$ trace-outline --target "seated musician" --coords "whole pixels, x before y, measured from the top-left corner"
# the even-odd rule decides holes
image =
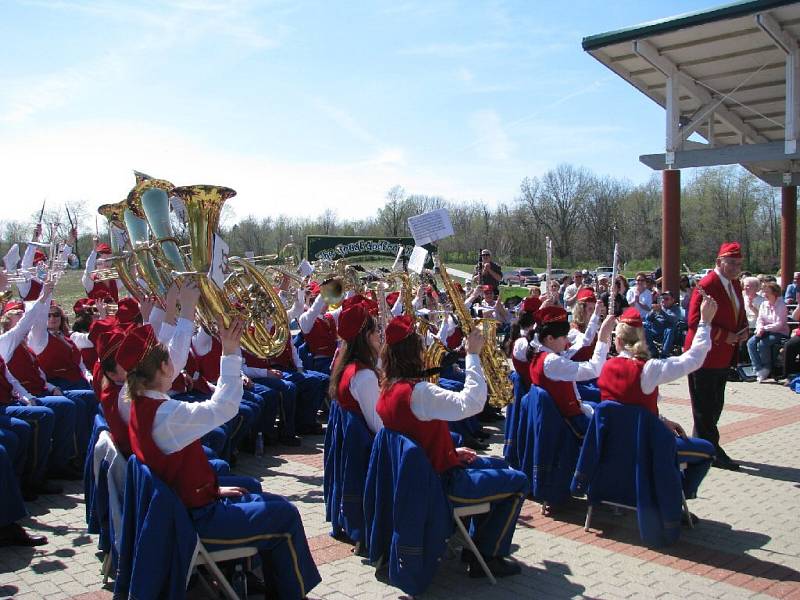
[[[173,489],[186,506],[199,536],[215,547],[253,546],[258,547],[268,585],[279,598],[302,598],[321,580],[309,550],[302,522],[297,508],[281,496],[258,491],[254,493],[238,484],[226,487],[226,477],[216,478],[201,447],[200,438],[214,428],[233,418],[237,413],[242,396],[240,344],[243,327],[242,321],[235,320],[228,329],[218,322],[222,354],[219,379],[211,399],[193,403],[177,401],[166,395],[175,377],[167,349],[158,342],[151,325],[144,325],[130,330],[117,353],[117,362],[128,373],[127,384],[132,398],[129,430],[132,449],[136,456]]]
[[[709,296],[704,296],[700,309],[700,320],[697,332],[689,349],[679,356],[662,359],[651,359],[639,310],[632,306],[624,311],[616,328],[615,345],[619,356],[609,359],[602,368],[598,382],[602,400],[613,400],[621,403],[643,406],[655,415],[659,415],[657,403],[659,396],[658,386],[683,377],[701,367],[711,346],[710,324],[717,309],[717,303]],[[714,446],[706,440],[688,437],[680,425],[661,415],[663,424],[675,434],[679,461],[689,464],[685,474],[684,490],[688,498],[694,497],[700,483],[710,467],[715,454]]]
[[[360,414],[373,434],[383,427],[383,423],[376,410],[379,394],[379,384],[377,362],[380,349],[380,333],[375,320],[364,303],[356,302],[343,307],[338,324],[338,334],[342,341],[332,371],[329,390],[330,397],[336,398],[342,409]]]
[[[88,297],[92,299],[98,299],[104,296],[110,297],[114,303],[119,302],[119,287],[116,279],[111,279],[99,277],[97,271],[110,268],[112,252],[111,248],[108,244],[99,242],[99,237],[93,237],[94,248],[87,258],[84,273],[81,280]]]
[[[454,421],[479,413],[487,400],[487,387],[478,356],[483,346],[483,338],[476,328],[467,338],[466,379],[462,392],[448,391],[420,379],[423,367],[423,345],[421,337],[415,332],[413,319],[408,316],[392,318],[386,330],[386,341],[381,357],[385,376],[377,406],[377,411],[386,427],[408,436],[415,440],[426,453],[435,471],[440,474],[447,495],[455,504],[491,501],[491,512],[474,518],[471,533],[477,547],[495,576],[506,576],[520,573],[520,565],[508,559],[512,537],[523,500],[529,489],[527,478],[522,472],[509,468],[503,459],[478,456],[467,448],[455,448],[446,421]],[[484,573],[475,558],[464,553],[470,564],[470,577],[483,577]]]
[[[533,331],[535,324],[534,314],[540,309],[542,302],[538,297],[529,296],[522,302],[517,322],[512,329],[512,362],[515,370],[519,376],[529,388],[531,382],[530,375],[531,342],[533,338]]]
[[[595,294],[591,288],[584,287],[577,291],[568,336],[570,347],[577,350],[571,358],[576,361],[584,361],[591,359],[597,339],[597,332],[601,319],[602,303],[598,303]]]
[[[535,330],[539,344],[539,351],[531,360],[530,373],[531,383],[544,389],[550,394],[561,414],[569,423],[578,437],[583,437],[587,429],[593,409],[588,403],[582,401],[577,382],[590,380],[597,377],[605,361],[615,320],[613,316],[606,317],[599,331],[598,342],[594,349],[591,359],[586,361],[574,361],[566,350],[569,344],[568,335],[570,327],[566,311],[559,306],[547,306],[536,313],[536,325]]]

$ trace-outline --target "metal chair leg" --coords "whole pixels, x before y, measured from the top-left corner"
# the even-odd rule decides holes
[[[593,512],[594,506],[590,504],[589,504],[587,508],[586,521],[585,519],[584,531],[589,532],[590,528],[590,524]]]
[[[203,556],[206,565],[213,574],[222,589],[223,594],[230,600],[240,600],[238,596],[227,579],[221,571],[215,561],[211,557],[203,545],[199,544],[199,553]]]
[[[688,505],[685,495],[684,495],[682,491],[682,504],[684,513],[688,523],[689,529],[694,529],[694,525]]]
[[[111,552],[106,552],[102,565],[103,585],[107,585],[111,569]]]
[[[465,545],[471,550],[474,556],[479,563],[482,569],[490,581],[492,585],[496,585],[496,580],[494,576],[491,572],[483,557],[478,550],[460,518],[454,514],[453,517],[455,521],[456,525],[464,540]]]

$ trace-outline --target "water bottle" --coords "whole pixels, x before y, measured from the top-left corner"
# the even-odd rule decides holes
[[[234,573],[231,582],[231,586],[236,594],[241,599],[246,600],[248,597],[246,576],[241,563],[242,562],[236,564]]]
[[[263,432],[258,432],[255,444],[255,456],[260,457],[264,456],[264,441]]]

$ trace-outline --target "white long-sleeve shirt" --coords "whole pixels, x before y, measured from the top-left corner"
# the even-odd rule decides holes
[[[81,280],[84,288],[87,294],[91,293],[94,287],[94,282],[91,277],[91,273],[95,270],[97,255],[96,249],[93,249],[87,258],[85,264],[85,268]]]
[[[349,390],[353,397],[357,402],[365,419],[367,425],[372,433],[377,433],[383,426],[382,420],[376,411],[376,407],[380,393],[378,379],[374,371],[368,368],[365,368],[360,370],[350,379]]]
[[[9,249],[5,255],[3,259],[4,265],[7,272],[15,271],[20,261],[19,246],[15,242]]]
[[[220,375],[211,398],[205,401],[189,403],[171,399],[167,394],[151,390],[143,393],[146,397],[165,400],[157,409],[153,424],[152,436],[155,443],[162,452],[169,454],[177,452],[215,428],[235,417],[238,412],[243,392],[241,373],[241,355],[224,355],[220,362]]]
[[[597,334],[601,323],[599,315],[593,314],[586,328],[585,332],[581,332],[576,328],[570,328],[567,335],[571,345],[567,352],[572,351],[572,355],[583,347],[591,344]]]
[[[297,319],[298,323],[303,334],[309,333],[313,327],[316,319],[323,315],[326,305],[320,293],[315,299],[311,306],[300,315]],[[342,308],[340,307],[329,313],[333,316],[335,322],[338,328],[338,318]]]
[[[411,402],[411,410],[417,418],[423,421],[438,419],[448,421],[457,421],[478,414],[484,407],[487,397],[487,387],[478,354],[467,354],[465,362],[465,379],[464,388],[459,392],[450,391],[428,382],[419,382],[413,387]]]
[[[33,266],[33,260],[37,246],[29,243],[27,246],[21,262],[20,268],[26,271]],[[20,297],[25,298],[29,292],[31,284],[29,279],[24,282],[16,284]],[[65,262],[70,254],[71,252],[71,245],[64,245],[59,258],[60,261]]]
[[[609,343],[597,342],[592,357],[589,361],[576,362],[569,358],[567,352],[560,354],[551,351],[547,346],[541,345],[539,349],[547,353],[544,360],[544,373],[549,379],[557,381],[568,381],[572,382],[575,397],[580,400],[581,396],[576,382],[591,380],[598,377],[607,356]],[[591,416],[593,410],[590,405],[580,401],[582,410],[587,416]]]
[[[304,291],[302,287],[297,289],[297,291],[290,307],[286,309],[287,315],[289,322],[299,317],[303,313],[304,303]],[[282,300],[287,303],[289,300],[288,293],[284,291],[280,291],[279,294]]]
[[[47,313],[50,301],[48,297],[42,297],[34,303],[32,303],[22,316],[15,326],[0,335],[0,357],[6,362],[10,361],[19,344],[23,342],[33,327],[40,323],[45,323],[45,332],[46,326]]]

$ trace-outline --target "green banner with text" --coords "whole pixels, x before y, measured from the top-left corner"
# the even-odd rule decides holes
[[[348,259],[362,257],[385,257],[393,260],[397,255],[400,245],[404,248],[403,253],[406,258],[410,256],[414,246],[414,240],[410,237],[385,237],[308,235],[306,239],[306,256],[309,261],[322,260],[335,260],[343,258]]]

